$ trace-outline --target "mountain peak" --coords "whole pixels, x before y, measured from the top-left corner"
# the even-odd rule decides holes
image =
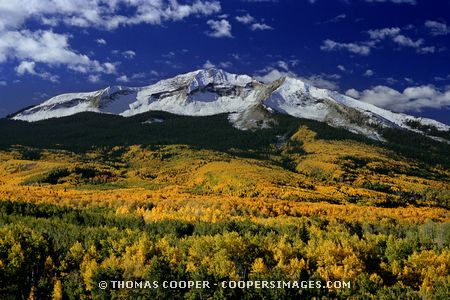
[[[329,90],[317,88],[299,79],[286,76],[269,83],[262,83],[247,75],[232,74],[217,68],[209,68],[182,74],[172,78],[162,80],[152,85],[141,87],[110,86],[102,90],[85,93],[73,93],[59,95],[33,107],[23,110],[12,117],[14,120],[37,121],[50,118],[62,117],[85,111],[118,114],[126,117],[146,112],[159,110],[181,115],[196,116],[206,116],[224,113],[233,114],[229,119],[237,127],[243,130],[257,128],[253,125],[262,122],[262,118],[268,115],[261,107],[291,116],[325,122],[332,126],[345,128],[352,132],[365,135],[371,138],[381,140],[380,128],[393,127],[420,132],[429,135],[441,131],[449,131],[450,127],[434,120],[409,116],[392,112]],[[244,120],[244,118],[258,117],[258,120]],[[241,124],[254,124],[247,128]],[[264,125],[273,122],[263,122]]]

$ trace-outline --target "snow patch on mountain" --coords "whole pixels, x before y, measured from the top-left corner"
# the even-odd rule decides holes
[[[164,111],[180,115],[197,116],[206,116],[224,113],[228,113],[230,122],[236,127],[244,130],[269,127],[274,124],[270,110],[300,118],[310,119],[326,123],[332,126],[345,128],[350,131],[368,136],[373,139],[382,140],[379,129],[384,127],[405,129],[428,134],[430,130],[449,131],[450,127],[434,120],[395,113],[329,90],[317,88],[299,79],[287,77],[268,83],[262,83],[249,76],[232,74],[216,69],[206,69],[183,74],[143,87],[130,87],[116,86],[93,92],[64,94],[52,98],[40,104],[17,113],[12,119],[28,121],[37,121],[50,118],[63,117],[86,111],[116,114],[127,117],[150,111]]]

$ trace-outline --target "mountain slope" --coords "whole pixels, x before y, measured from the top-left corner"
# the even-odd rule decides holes
[[[52,98],[34,107],[24,110],[11,117],[16,120],[33,121],[72,115],[81,112],[98,112],[122,115],[128,117],[150,111],[164,111],[180,115],[195,116],[208,116],[225,113],[230,113],[229,121],[236,127],[243,130],[253,129],[270,124],[270,110],[297,117],[324,122],[335,127],[341,127],[353,132],[378,140],[382,140],[381,128],[401,128],[426,134],[442,140],[439,133],[450,131],[450,127],[437,121],[392,112],[325,89],[320,89],[295,78],[283,78],[267,84],[262,83],[246,75],[231,74],[217,69],[195,71],[164,80],[145,87],[130,87],[116,86],[93,92],[64,94]]]

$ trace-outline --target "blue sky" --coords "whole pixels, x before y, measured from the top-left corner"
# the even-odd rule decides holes
[[[395,111],[434,118],[450,125],[450,1],[442,0],[255,0],[197,0],[193,1],[135,0],[72,0],[28,0],[0,1],[0,117],[64,92],[96,90],[111,85],[143,86],[167,77],[205,67],[216,66],[230,72],[250,74],[264,80],[271,80],[283,75],[299,77],[318,86],[340,91],[364,101]]]

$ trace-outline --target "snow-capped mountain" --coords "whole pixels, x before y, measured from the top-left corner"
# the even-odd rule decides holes
[[[410,130],[419,131],[424,128],[440,131],[449,131],[450,127],[437,121],[392,112],[329,90],[317,88],[296,78],[285,77],[270,83],[262,83],[249,76],[232,74],[216,69],[206,69],[184,74],[143,87],[130,87],[116,86],[93,92],[64,94],[52,98],[40,104],[15,114],[12,119],[32,122],[50,118],[63,117],[86,111],[116,114],[127,117],[150,111],[164,111],[180,115],[201,116],[229,113],[229,120],[235,127],[245,130],[260,127],[272,126],[271,112],[274,111],[300,118],[311,119],[327,123],[332,126],[345,128],[353,132],[365,135],[374,139],[382,139],[378,130],[382,127],[396,127]]]

